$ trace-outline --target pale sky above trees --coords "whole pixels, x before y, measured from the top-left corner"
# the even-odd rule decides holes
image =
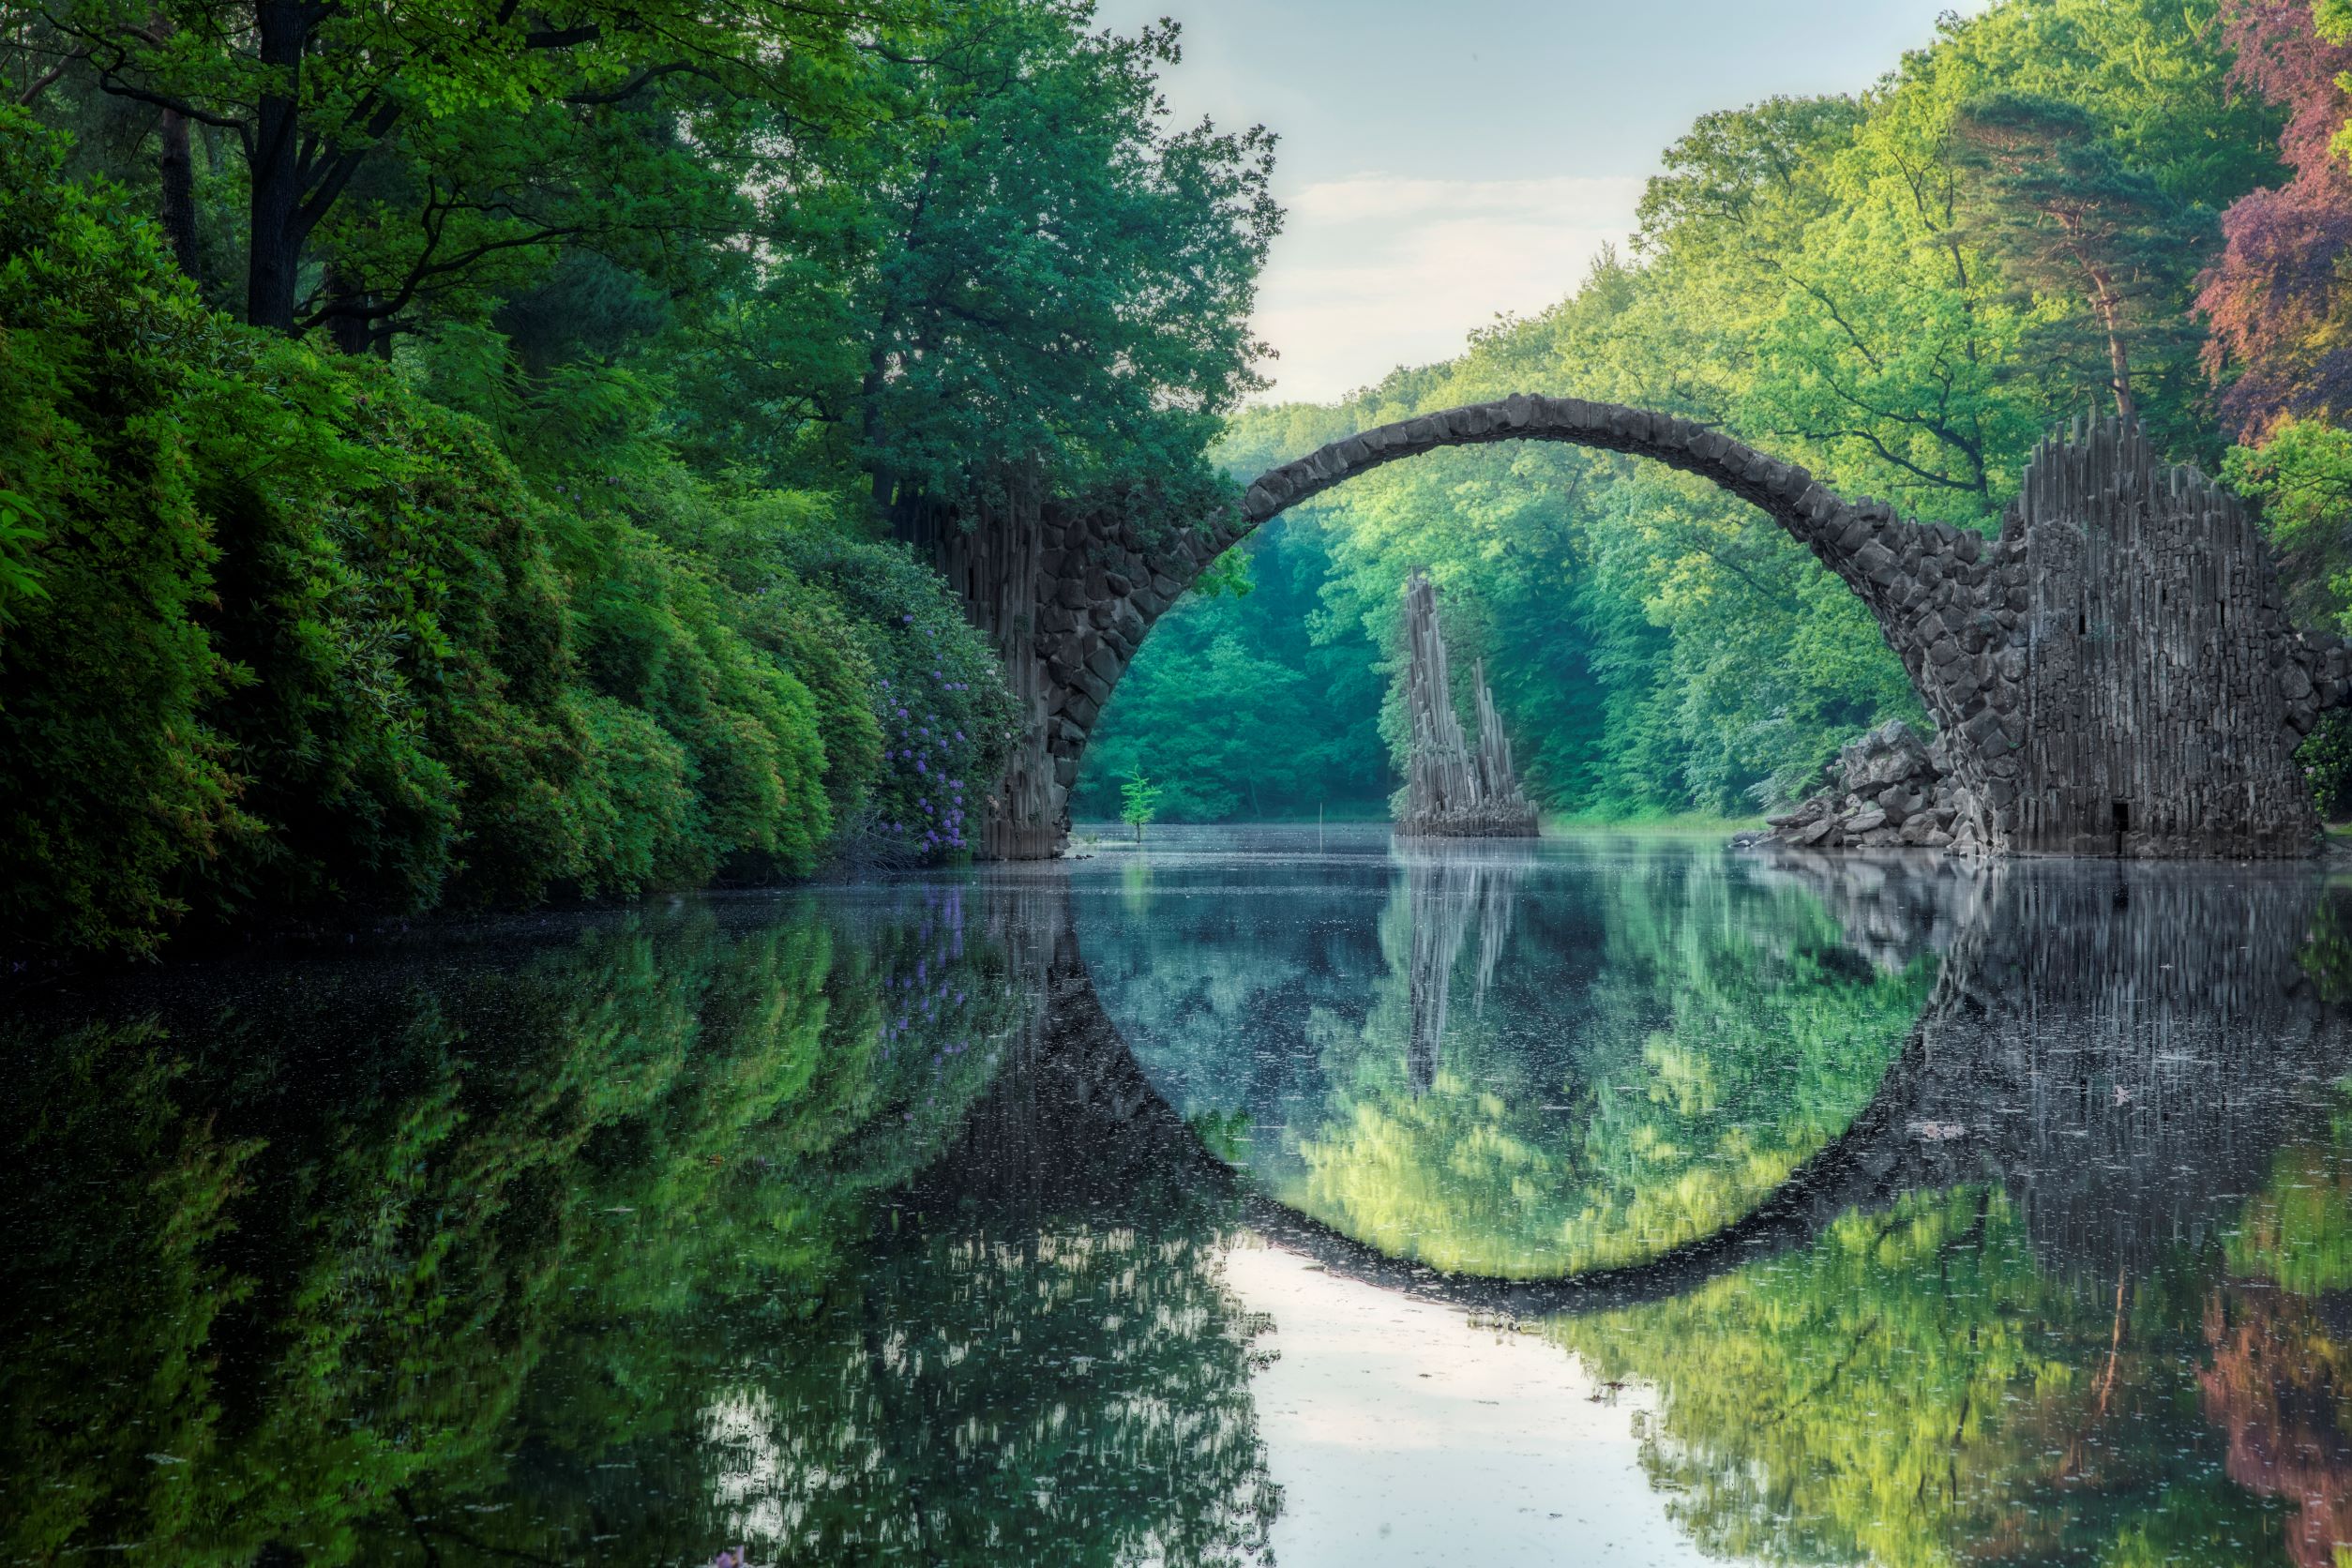
[[[1276,190],[1290,215],[1262,285],[1257,324],[1281,357],[1268,367],[1274,400],[1326,400],[1376,380],[1395,365],[1446,358],[1495,314],[1535,312],[1571,291],[1599,248],[1630,233],[1636,202],[1662,150],[1700,113],[1774,95],[1862,90],[1932,37],[1938,11],[1981,9],[1974,0],[1105,0],[1101,21],[1124,32],[1167,14],[1183,23],[1185,60],[1167,80],[1170,106],[1182,120],[1211,114],[1224,127],[1263,122],[1281,136]]]

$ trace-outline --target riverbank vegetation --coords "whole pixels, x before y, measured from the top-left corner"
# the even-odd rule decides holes
[[[1175,33],[1106,34],[1078,0],[699,9],[589,5],[558,28],[507,8],[260,11],[223,33],[205,7],[66,1],[8,12],[0,65],[0,953],[151,952],[171,936],[794,877],[842,858],[907,864],[968,854],[1016,715],[993,656],[928,565],[889,540],[1023,491],[1208,507],[1225,484],[1365,426],[1519,390],[1643,403],[1705,420],[1925,519],[1988,526],[2043,430],[2086,407],[2135,413],[2173,456],[2224,474],[2265,505],[2306,622],[2341,628],[2352,605],[2352,442],[2343,425],[2348,22],[2297,0],[2008,0],[1958,19],[1867,90],[1709,113],[1666,152],[1631,238],[1553,307],[1331,405],[1237,406],[1259,384],[1248,309],[1274,231],[1269,135],[1169,125],[1155,93]],[[1385,796],[1402,743],[1394,607],[1409,570],[1436,574],[1461,670],[1483,658],[1537,803],[1556,821],[1741,818],[1803,791],[1840,741],[1917,701],[1860,606],[1763,518],[1682,476],[1599,453],[1495,446],[1382,469],[1294,510],[1171,613],[1139,656],[1092,740],[1075,814],[1115,817],[1121,778],[1149,776],[1171,820],[1364,814]],[[2323,796],[2344,799],[2352,732],[2324,727],[2309,752]]]
[[[1264,195],[1270,139],[1166,125],[1153,83],[1175,54],[1172,28],[1114,38],[1071,4],[575,8],[560,26],[512,7],[259,8],[224,30],[215,7],[62,2],[8,11],[0,53],[13,108],[0,109],[0,954],[153,953],[168,937],[803,876],[834,860],[909,864],[967,855],[1015,718],[1001,668],[936,573],[889,536],[907,507],[957,505],[1015,476],[1073,493],[1119,475],[1203,493],[1217,415],[1250,386],[1249,291],[1277,215]]]
[[[2224,475],[2266,505],[2305,623],[2341,632],[2352,602],[2352,435],[2346,435],[2344,245],[2352,206],[2343,74],[2352,67],[2352,22],[2299,0],[2004,0],[1971,17],[1947,17],[1935,42],[1853,95],[1775,99],[1704,116],[1666,153],[1631,241],[1539,316],[1499,321],[1452,361],[1405,369],[1334,404],[1255,406],[1229,424],[1220,459],[1243,478],[1365,427],[1522,391],[1658,407],[1719,427],[1812,471],[1844,494],[1881,496],[1921,519],[1989,528],[2014,491],[2030,446],[2053,425],[2087,411],[2136,413],[2170,458]],[[1447,451],[1364,475],[1291,511],[1259,554],[1280,562],[1275,594],[1182,610],[1143,652],[1098,729],[1095,754],[1153,770],[1182,810],[1246,815],[1244,779],[1280,754],[1259,745],[1241,756],[1156,744],[1174,690],[1203,711],[1229,713],[1292,686],[1318,695],[1302,743],[1361,758],[1379,744],[1401,757],[1396,604],[1405,575],[1425,565],[1440,584],[1458,670],[1483,656],[1531,792],[1548,815],[1589,819],[1747,814],[1802,793],[1842,741],[1890,716],[1925,723],[1904,673],[1858,602],[1760,514],[1689,477],[1610,455],[1533,445]],[[2344,736],[2324,725],[2309,755],[2325,807],[2343,794]],[[1316,659],[1344,666],[1348,684],[1280,649],[1273,626],[1304,621]],[[1379,721],[1336,701],[1368,675],[1391,692]],[[1291,608],[1301,580],[1314,601],[1305,617]]]

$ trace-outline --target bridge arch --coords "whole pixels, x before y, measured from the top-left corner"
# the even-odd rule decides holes
[[[1963,809],[1962,839],[1986,851],[2269,858],[2314,853],[2318,826],[2292,753],[2322,711],[2352,698],[2352,663],[2343,643],[2300,638],[2285,621],[2267,543],[2235,497],[2194,471],[2159,464],[2138,426],[2110,419],[2051,437],[2036,452],[1998,535],[1903,520],[1883,501],[1843,499],[1807,473],[1702,425],[1663,413],[1580,400],[1517,395],[1403,420],[1344,438],[1258,477],[1231,513],[1156,535],[1112,509],[1043,509],[1026,585],[999,586],[993,609],[964,585],[977,619],[995,627],[1033,710],[1030,752],[1015,759],[989,830],[990,852],[1015,857],[1056,852],[1066,833],[1068,795],[1099,714],[1150,628],[1218,555],[1284,510],[1372,468],[1441,448],[1533,439],[1643,457],[1699,476],[1761,509],[1863,601],[1937,726]]]
[[[2110,1284],[2120,1267],[2144,1271],[2173,1238],[2229,1223],[2265,1182],[2291,1100],[2269,1091],[2341,1062],[2352,1021],[2305,970],[2326,882],[2302,868],[2097,867],[2057,862],[1896,867],[1877,885],[1858,884],[1817,856],[1787,855],[1775,868],[1819,891],[1851,940],[1866,941],[1898,907],[1933,905],[1932,928],[1946,931],[1936,984],[1867,1105],[1752,1210],[1721,1229],[1639,1263],[1545,1280],[1451,1273],[1391,1255],[1282,1203],[1216,1154],[1153,1078],[1098,990],[1068,905],[1045,969],[1044,1016],[964,1131],[944,1201],[961,1201],[977,1174],[1040,1213],[1174,1184],[1229,1203],[1233,1219],[1341,1277],[1435,1302],[1520,1318],[1601,1311],[1677,1296],[1764,1258],[1810,1245],[1841,1214],[1968,1182],[2000,1186],[2024,1209],[2028,1235],[2047,1265]],[[2165,1012],[2178,1051],[2150,1052],[2145,1033],[2151,1010]],[[1085,1193],[1065,1185],[1082,1168]]]

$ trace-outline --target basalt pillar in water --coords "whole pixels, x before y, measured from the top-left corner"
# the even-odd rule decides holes
[[[1415,573],[1407,585],[1405,605],[1410,654],[1407,698],[1412,727],[1412,746],[1397,828],[1400,834],[1435,837],[1528,837],[1537,835],[1537,817],[1515,778],[1510,746],[1479,664],[1471,679],[1480,730],[1475,748],[1469,744],[1454,707],[1447,654],[1439,619],[1435,586],[1425,575]]]

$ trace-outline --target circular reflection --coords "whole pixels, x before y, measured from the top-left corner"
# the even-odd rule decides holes
[[[1898,871],[1808,886],[1802,874],[1673,839],[1390,844],[1385,829],[1325,836],[1322,852],[1233,854],[1229,838],[1190,853],[1181,839],[1093,863],[1076,886],[1078,931],[1098,995],[1153,1082],[1212,1150],[1277,1201],[1387,1256],[1454,1273],[1501,1278],[1554,1278],[1648,1262],[1720,1231],[1753,1210],[1868,1107],[1924,1006],[1937,969],[1936,882]]]

